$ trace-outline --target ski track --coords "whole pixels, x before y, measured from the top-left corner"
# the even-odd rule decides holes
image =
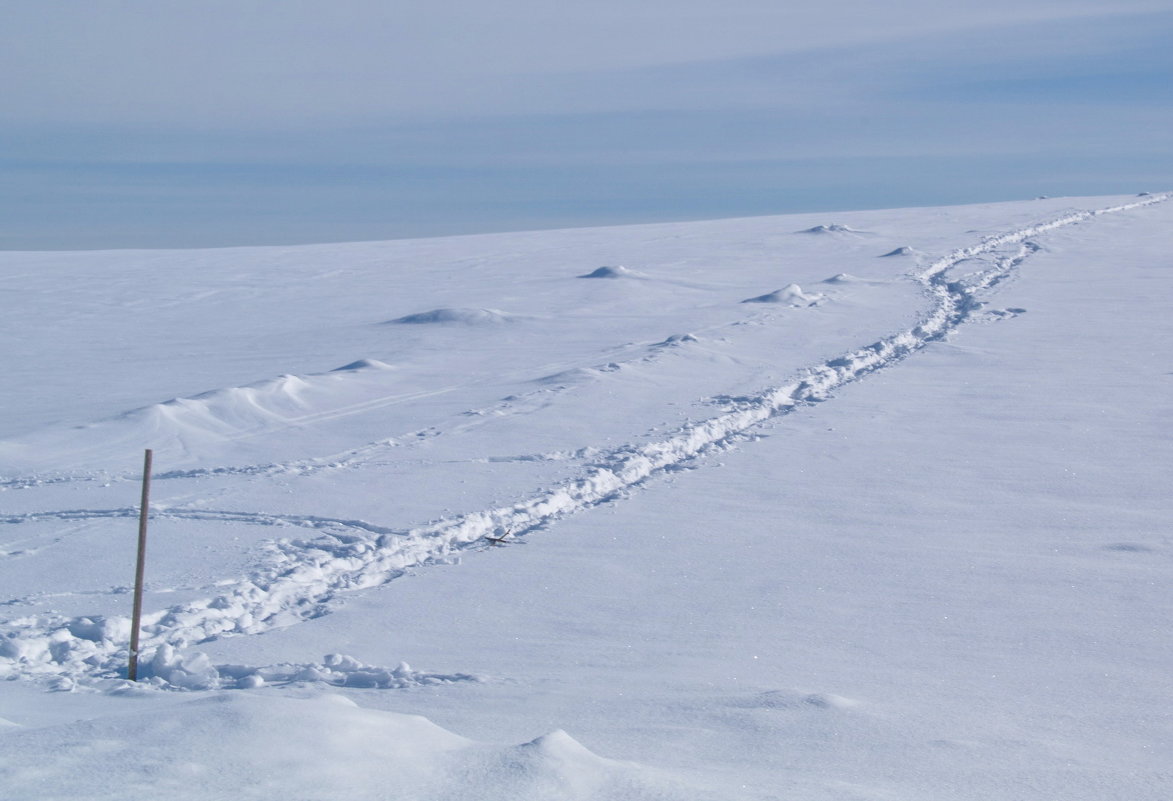
[[[833,391],[898,362],[946,335],[977,314],[982,305],[977,296],[1012,276],[1016,268],[1038,248],[1030,238],[1105,215],[1168,201],[1173,195],[1162,194],[1124,205],[1070,213],[1046,222],[990,237],[938,259],[915,275],[933,304],[918,325],[803,371],[793,382],[752,395],[726,399],[723,414],[683,426],[663,439],[643,445],[629,445],[598,454],[582,476],[512,505],[491,508],[400,532],[363,521],[321,517],[206,510],[160,509],[156,514],[187,519],[304,527],[318,533],[312,540],[278,539],[268,544],[270,566],[236,582],[214,598],[185,603],[143,617],[141,654],[156,667],[153,682],[164,687],[255,686],[267,675],[289,681],[320,672],[342,682],[338,672],[305,665],[289,670],[210,665],[202,655],[179,657],[183,648],[223,636],[260,633],[323,615],[339,593],[383,585],[415,567],[450,561],[464,549],[490,546],[487,536],[521,536],[568,516],[616,499],[658,473],[689,466],[692,461],[750,435],[752,427],[807,405],[829,399]],[[7,621],[0,642],[0,678],[45,679],[55,689],[111,686],[127,662],[128,618],[31,616]],[[0,518],[5,524],[50,519],[71,520],[135,516],[134,508],[33,513]],[[407,673],[372,668],[362,674],[376,686],[406,686],[415,680]],[[988,267],[956,280],[948,274],[962,262],[977,259]],[[473,676],[423,678],[419,681],[467,680]],[[369,678],[372,671],[383,677],[382,683]]]

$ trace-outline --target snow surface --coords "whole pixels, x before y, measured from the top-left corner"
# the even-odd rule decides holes
[[[570,799],[1156,799],[1173,797],[1170,616],[1173,333],[1173,205],[1166,194],[852,213],[827,226],[812,215],[309,247],[0,254],[5,295],[0,474],[0,720],[0,789],[11,798],[223,797]],[[124,678],[142,449],[156,455],[140,682]]]

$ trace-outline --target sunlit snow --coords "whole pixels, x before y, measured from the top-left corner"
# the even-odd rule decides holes
[[[1173,785],[1168,622],[1173,614],[1170,394],[1173,387],[1173,202],[1158,194],[836,214],[833,224],[813,215],[318,246],[205,250],[0,253],[4,379],[0,392],[0,738],[0,789],[13,798],[565,799],[1161,799]],[[155,452],[140,682],[125,681],[141,457]]]

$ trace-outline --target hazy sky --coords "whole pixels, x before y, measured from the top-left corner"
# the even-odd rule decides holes
[[[778,0],[599,0],[575,5],[538,0],[396,0],[236,0],[0,1],[0,248],[173,246],[322,241],[1021,198],[1038,195],[1114,193],[1173,188],[1173,1],[986,0],[982,2],[822,0],[805,11]]]

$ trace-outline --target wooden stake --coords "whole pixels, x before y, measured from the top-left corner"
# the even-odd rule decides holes
[[[152,467],[152,449],[145,450],[139,522],[138,544],[133,608],[129,652],[128,680],[137,681],[139,634],[142,609],[142,600],[145,566],[145,557],[149,503],[150,480]]]

